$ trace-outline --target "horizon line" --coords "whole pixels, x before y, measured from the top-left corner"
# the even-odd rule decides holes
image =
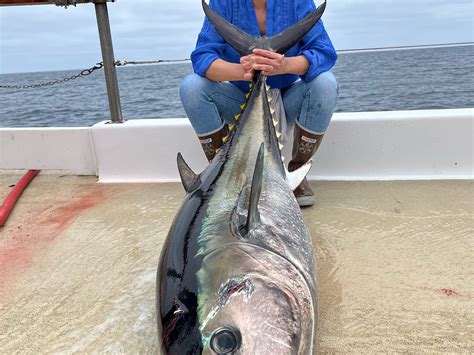
[[[348,49],[336,50],[337,53],[353,53],[372,52],[393,51],[400,50],[421,49],[436,48],[455,47],[470,46],[474,45],[474,41],[469,42],[463,42],[441,43],[437,44],[417,45],[404,45],[398,46],[378,47],[356,48],[352,49]],[[25,74],[32,73],[36,73],[61,71],[65,71],[82,70],[80,69],[59,69],[57,70],[45,70],[31,71],[9,72],[0,72],[0,75]],[[169,65],[175,64],[179,62],[189,62],[190,59],[164,59],[158,60],[161,63],[151,64],[144,64],[147,65]]]

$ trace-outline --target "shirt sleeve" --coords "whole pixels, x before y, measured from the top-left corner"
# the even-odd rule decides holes
[[[198,36],[195,50],[191,54],[191,59],[193,67],[195,73],[203,77],[205,77],[207,71],[210,66],[215,60],[224,56],[226,45],[223,39],[211,24],[207,18],[205,18],[203,26]],[[215,11],[225,18],[225,1],[221,0],[210,0],[209,6]]]
[[[322,20],[320,20],[302,40],[302,44],[299,55],[304,55],[310,63],[310,65],[306,74],[300,76],[302,80],[308,82],[312,80],[322,73],[330,70],[335,64],[337,59],[337,55],[332,43],[324,27]],[[303,14],[301,18],[307,15],[316,9],[316,8],[312,0],[309,5],[307,0],[305,2],[306,6],[303,7],[303,11],[299,12]]]

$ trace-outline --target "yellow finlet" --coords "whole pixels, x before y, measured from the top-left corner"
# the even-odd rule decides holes
[[[285,162],[285,158],[282,154],[281,159],[283,163]]]
[[[276,110],[274,109],[276,108],[270,107],[270,111],[272,115],[275,114]]]
[[[249,92],[244,96],[248,99],[250,96],[250,92]]]
[[[283,146],[280,142],[279,144],[279,149],[282,150],[283,148]]]
[[[243,110],[245,108],[246,104],[245,103],[241,105],[240,104],[240,109]]]
[[[235,120],[239,120],[241,116],[240,112],[239,114],[238,114],[234,116]]]
[[[268,96],[268,102],[271,103],[272,101],[272,96]]]
[[[233,131],[236,127],[236,125],[234,124],[230,125],[229,125],[228,129],[229,127],[229,131]]]
[[[220,152],[221,148],[219,148],[215,150],[216,154],[218,154]]]
[[[266,91],[269,91],[270,90],[270,86],[269,85],[265,83],[265,87]]]
[[[274,119],[271,121],[273,121],[273,125],[276,127],[278,125],[279,121]]]
[[[229,136],[226,136],[222,138],[223,143],[225,143],[229,140]]]
[[[276,135],[279,140],[282,135],[282,133],[278,131],[276,131]]]

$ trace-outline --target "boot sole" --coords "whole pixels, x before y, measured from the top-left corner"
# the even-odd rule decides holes
[[[296,198],[299,206],[302,207],[309,207],[314,205],[315,203],[315,197],[313,196],[304,196]]]

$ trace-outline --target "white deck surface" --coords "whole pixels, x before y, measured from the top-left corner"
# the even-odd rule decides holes
[[[7,224],[0,232],[0,353],[159,353],[155,322],[155,275],[161,246],[184,194],[179,184],[96,184],[96,178],[40,174],[27,189]],[[324,353],[469,353],[473,350],[474,283],[473,276],[474,194],[472,181],[399,182],[314,182],[320,200],[316,207],[304,210],[304,216],[312,234],[319,271],[320,317],[317,346]],[[20,175],[0,174],[0,199],[4,198]]]

